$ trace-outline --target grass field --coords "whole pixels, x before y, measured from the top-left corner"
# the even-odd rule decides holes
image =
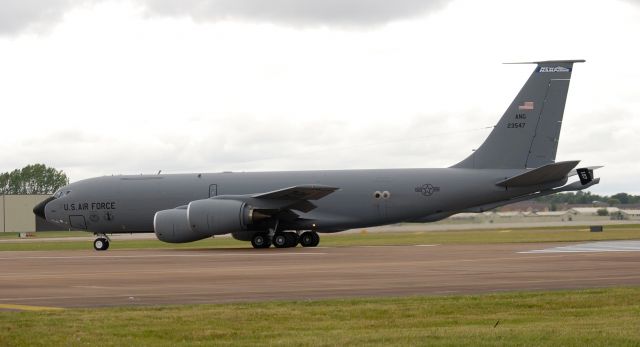
[[[433,244],[466,244],[532,242],[557,242],[632,239],[640,239],[640,225],[607,225],[604,232],[594,233],[590,232],[587,227],[554,227],[507,229],[493,229],[450,231],[394,232],[388,232],[336,234],[321,234],[321,246],[336,246],[393,245]],[[250,243],[235,240],[231,238],[226,237],[203,240],[184,244],[169,244],[154,240],[116,240],[111,243],[110,249],[176,248],[251,248]],[[62,240],[42,242],[33,241],[21,243],[0,243],[0,251],[39,250],[73,250],[92,249],[91,241],[65,241],[63,237],[74,236],[92,236],[88,233],[70,232],[53,233],[44,232],[37,237],[58,235]]]
[[[35,238],[50,238],[79,237],[90,235],[90,234],[85,232],[79,231],[49,231],[45,232],[34,232],[33,234]],[[5,232],[0,234],[0,239],[6,239],[19,238],[20,233],[16,232]]]
[[[160,346],[225,345],[427,345],[460,346],[502,345],[539,346],[640,346],[640,288],[614,288],[576,291],[509,293],[480,295],[305,301],[147,307],[129,307],[30,312],[0,312],[0,346],[116,346],[137,345]]]

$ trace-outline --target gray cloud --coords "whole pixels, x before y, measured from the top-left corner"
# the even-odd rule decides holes
[[[394,20],[421,15],[442,8],[449,0],[302,0],[186,0],[182,1],[164,0],[144,0],[149,13],[170,16],[187,16],[199,21],[213,21],[229,19],[250,20],[283,23],[293,25],[324,25],[365,26],[383,24]]]
[[[60,20],[66,11],[85,1],[82,0],[4,0],[0,2],[0,35],[4,34],[7,35],[15,34],[30,29],[43,29]]]
[[[384,24],[394,20],[421,15],[439,9],[451,0],[299,0],[197,0],[127,0],[132,3],[142,6],[150,16],[180,17],[188,17],[201,22],[213,22],[223,20],[241,20],[277,23],[298,26],[332,25],[358,27]],[[112,1],[116,0],[1,0],[0,5],[0,35],[12,35],[31,30],[44,30],[61,20],[65,13],[84,4]]]

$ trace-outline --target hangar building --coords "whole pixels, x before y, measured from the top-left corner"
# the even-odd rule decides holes
[[[33,214],[33,207],[51,195],[0,195],[0,232],[22,232],[45,231],[60,230],[60,227],[57,227],[41,218],[37,217]]]

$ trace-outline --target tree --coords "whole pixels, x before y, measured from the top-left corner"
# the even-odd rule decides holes
[[[609,214],[607,209],[603,208],[602,209],[598,209],[597,211],[597,215],[600,216],[607,216]]]
[[[612,194],[611,199],[617,199],[620,203],[625,204],[631,203],[630,202],[630,195],[626,193],[619,193],[614,195],[613,196]]]
[[[68,184],[69,180],[65,173],[49,167],[43,164],[34,164],[26,166],[22,169],[18,169],[0,174],[0,192],[3,194],[52,194],[59,188]]]
[[[609,198],[607,201],[607,204],[608,202],[609,206],[613,206],[621,204],[621,201],[619,199],[613,198]]]
[[[603,196],[587,192],[579,191],[575,193],[570,192],[566,193],[560,193],[537,198],[534,200],[541,203],[554,204],[558,205],[561,204],[592,204],[599,202],[616,205],[621,204],[636,204],[640,203],[640,195],[633,195],[626,193],[618,193],[611,196]]]

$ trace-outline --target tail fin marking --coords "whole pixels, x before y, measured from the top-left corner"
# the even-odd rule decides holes
[[[459,168],[469,168],[522,169],[538,167],[555,162],[558,142],[573,63],[582,61],[566,60],[568,61],[551,61],[537,62],[536,68],[485,141],[473,154],[452,167]]]

